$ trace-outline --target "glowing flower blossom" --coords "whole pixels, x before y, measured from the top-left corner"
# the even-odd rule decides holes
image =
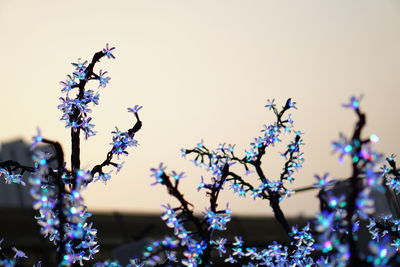
[[[103,53],[108,57],[106,58],[110,58],[115,59],[115,57],[112,53],[112,52],[115,48],[116,47],[111,47],[110,49],[108,42],[106,45],[106,48],[103,49]]]

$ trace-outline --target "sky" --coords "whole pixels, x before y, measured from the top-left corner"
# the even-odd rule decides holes
[[[103,160],[110,147],[111,133],[115,126],[126,130],[136,120],[126,109],[137,104],[144,106],[140,113],[144,128],[135,135],[140,145],[132,150],[121,172],[105,185],[101,183],[92,184],[85,190],[85,200],[90,210],[159,213],[161,204],[176,203],[162,186],[152,186],[149,169],[163,162],[170,170],[183,171],[187,174],[181,184],[185,197],[196,206],[196,212],[203,212],[208,204],[205,192],[196,190],[201,177],[208,179],[211,175],[180,156],[180,148],[192,148],[201,140],[212,149],[223,143],[235,144],[238,153],[250,148],[249,143],[258,135],[264,124],[272,123],[275,116],[264,107],[268,99],[274,99],[278,105],[283,105],[289,96],[298,103],[298,109],[291,112],[297,129],[304,132],[304,166],[297,174],[292,189],[312,185],[315,174],[330,173],[332,178],[339,179],[350,176],[349,162],[339,163],[336,155],[332,155],[331,142],[338,139],[339,133],[351,134],[357,117],[352,112],[341,107],[353,95],[364,95],[360,106],[368,114],[364,137],[374,133],[381,138],[375,149],[386,154],[399,153],[400,120],[399,116],[400,60],[400,2],[395,0],[323,1],[319,0],[291,1],[169,1],[102,1],[34,1],[0,0],[0,13],[1,59],[0,63],[2,128],[0,142],[6,142],[20,137],[29,142],[39,126],[45,138],[61,141],[67,156],[70,152],[69,132],[60,120],[61,112],[56,108],[62,95],[59,82],[74,70],[71,64],[79,58],[88,60],[108,43],[116,47],[115,60],[101,60],[96,69],[108,70],[111,80],[107,88],[100,88],[100,105],[94,108],[92,116],[98,134],[82,144],[82,167],[87,169]],[[224,207],[228,201],[234,215],[264,216],[273,214],[267,202],[240,198],[227,191],[221,196],[220,207]],[[317,211],[316,191],[299,193],[282,203],[283,212],[291,216],[310,216]],[[268,179],[276,179],[284,164],[278,153],[286,149],[283,143],[267,153],[263,163]],[[94,83],[91,88],[98,89]]]

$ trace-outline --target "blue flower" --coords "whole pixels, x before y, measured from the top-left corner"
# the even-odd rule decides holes
[[[32,143],[30,147],[30,150],[32,150],[41,142],[42,142],[43,139],[40,128],[37,128],[37,135],[32,138]]]
[[[100,87],[104,88],[106,87],[108,83],[111,78],[110,77],[106,77],[104,76],[108,73],[107,71],[103,72],[101,69],[98,76],[99,84],[99,89]]]
[[[111,47],[110,49],[108,42],[106,45],[106,48],[103,49],[103,53],[108,57],[106,58],[110,58],[115,59],[115,57],[112,53],[112,52],[115,48],[116,47]]]
[[[317,181],[317,183],[314,183],[312,186],[316,188],[319,188],[324,189],[329,186],[334,184],[337,182],[334,180],[328,181],[328,179],[329,173],[325,173],[323,176],[315,175],[314,176]]]
[[[360,101],[361,101],[363,96],[362,95],[358,97],[352,96],[351,95],[350,99],[349,103],[343,104],[341,105],[346,108],[351,108],[355,110],[357,110],[359,107]]]
[[[95,125],[90,123],[90,122],[92,118],[90,117],[89,116],[86,120],[84,117],[82,124],[81,122],[81,128],[84,130],[85,134],[85,139],[87,139],[92,136],[96,135],[96,133],[93,129]]]
[[[12,247],[12,250],[15,252],[14,259],[19,258],[28,258],[24,252],[20,250],[16,249],[18,248]]]
[[[162,164],[164,163],[160,163],[158,168],[152,168],[149,170],[153,173],[149,176],[151,177],[155,177],[156,181],[154,184],[161,183],[163,182],[163,178],[162,177],[165,172],[166,167]]]
[[[132,108],[127,108],[128,112],[134,113],[134,114],[138,113],[139,110],[142,109],[143,106],[137,105],[136,105]]]
[[[79,72],[84,71],[86,70],[88,61],[86,60],[83,62],[82,63],[80,58],[78,58],[78,62],[76,63],[71,63],[75,68],[75,70]]]
[[[268,98],[267,102],[269,102],[264,106],[267,108],[271,110],[275,109],[276,108],[276,104],[274,103],[275,99],[269,100]]]
[[[184,172],[178,173],[174,171],[172,171],[170,175],[171,176],[176,180],[180,180],[180,179],[184,178]]]
[[[80,80],[84,80],[86,79],[86,75],[87,75],[85,71],[75,71],[74,73],[73,71],[73,76],[78,79]]]
[[[120,132],[116,126],[116,130],[112,132],[115,135],[112,137],[112,141],[114,141],[110,144],[113,146],[112,151],[112,153],[118,156],[121,155],[126,155],[130,154],[125,150],[129,147],[132,146],[137,146],[137,141],[131,137],[128,133],[128,132]]]
[[[61,92],[67,92],[71,90],[77,83],[74,81],[75,77],[71,77],[71,75],[67,75],[67,77],[66,81],[60,81],[60,84],[64,87],[61,90]]]

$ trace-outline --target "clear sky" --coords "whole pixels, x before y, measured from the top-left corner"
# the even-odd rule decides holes
[[[1,51],[0,70],[2,142],[20,137],[28,141],[40,126],[44,136],[61,142],[69,154],[69,131],[59,119],[62,113],[56,109],[61,95],[59,82],[74,69],[70,64],[78,58],[89,59],[108,42],[117,48],[115,61],[102,60],[97,68],[109,71],[111,78],[109,86],[101,91],[100,105],[94,109],[93,116],[98,134],[82,145],[82,166],[88,168],[101,161],[110,148],[111,132],[115,125],[126,130],[134,121],[133,115],[126,112],[126,108],[138,104],[145,106],[141,111],[143,128],[136,136],[140,144],[125,161],[125,168],[107,184],[92,184],[86,191],[86,202],[90,209],[144,212],[160,212],[160,203],[175,203],[161,186],[152,187],[149,169],[163,162],[172,170],[185,171],[187,176],[181,185],[186,197],[202,211],[207,204],[203,192],[195,191],[201,176],[211,176],[180,157],[180,148],[191,148],[202,139],[210,148],[224,142],[237,144],[238,152],[248,148],[252,138],[257,136],[263,124],[271,123],[274,118],[264,107],[268,99],[275,98],[278,104],[283,104],[289,96],[298,102],[298,110],[292,112],[296,127],[304,132],[306,161],[292,189],[313,184],[313,175],[330,172],[333,178],[347,177],[350,172],[347,164],[339,164],[336,157],[331,154],[331,142],[337,139],[340,131],[350,134],[356,117],[351,112],[340,107],[351,95],[363,95],[362,108],[368,113],[366,134],[377,134],[381,140],[376,149],[387,154],[400,153],[399,137],[400,41],[400,2],[395,0],[325,1],[318,0],[296,1],[133,1],[56,1],[52,0],[32,1],[0,0],[0,27]],[[226,191],[220,205],[229,202],[234,214],[262,215],[271,214],[268,203],[239,198]],[[289,215],[312,214],[316,209],[315,192],[298,194],[283,203],[283,209]],[[264,164],[268,178],[274,179],[282,168],[282,161],[277,154],[284,149],[283,145],[268,153]]]

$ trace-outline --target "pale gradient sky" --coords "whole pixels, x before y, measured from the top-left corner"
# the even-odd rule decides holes
[[[382,140],[376,147],[385,154],[399,153],[400,120],[399,116],[400,60],[400,1],[343,1],[232,1],[56,1],[52,0],[32,1],[0,0],[0,33],[2,54],[0,64],[2,142],[20,137],[28,141],[36,132],[36,127],[40,127],[45,137],[61,141],[69,154],[69,132],[59,120],[61,112],[56,109],[61,95],[59,81],[72,71],[71,63],[78,58],[89,59],[108,42],[117,48],[115,61],[102,60],[97,69],[108,70],[111,77],[110,85],[101,91],[100,105],[94,109],[93,115],[98,135],[82,145],[82,166],[89,168],[105,158],[114,125],[126,130],[135,120],[126,112],[126,108],[138,104],[145,106],[141,112],[144,127],[136,136],[140,144],[125,161],[125,168],[106,185],[100,183],[90,185],[86,192],[86,202],[91,210],[111,210],[149,212],[160,212],[160,203],[175,203],[162,186],[150,187],[149,169],[163,162],[172,170],[185,171],[187,176],[181,185],[186,197],[196,205],[198,211],[203,211],[207,203],[203,193],[195,191],[201,175],[211,176],[180,157],[180,148],[191,148],[202,139],[212,148],[223,142],[237,144],[238,152],[248,148],[253,137],[257,136],[263,124],[271,123],[274,118],[264,107],[268,98],[275,98],[278,104],[283,104],[289,96],[298,102],[298,110],[292,112],[297,128],[305,133],[305,167],[298,173],[293,189],[313,184],[313,174],[330,172],[333,178],[349,176],[349,167],[337,163],[337,157],[331,155],[330,143],[337,138],[340,131],[350,134],[356,118],[351,112],[340,107],[351,95],[365,94],[361,106],[368,113],[366,134],[376,133]],[[272,214],[267,202],[239,198],[226,191],[220,203],[229,202],[234,214],[261,215]],[[313,193],[296,195],[282,204],[287,215],[313,214],[318,206]],[[277,153],[284,150],[283,145],[270,152],[264,161],[267,175],[272,180],[280,171],[283,164]]]

